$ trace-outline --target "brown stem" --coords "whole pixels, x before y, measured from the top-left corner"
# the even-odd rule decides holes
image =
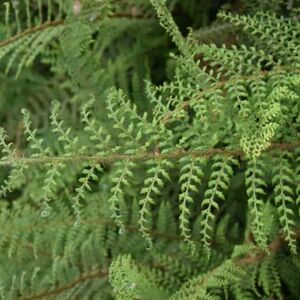
[[[282,248],[285,244],[284,236],[283,232],[276,237],[274,239],[269,245],[269,247],[270,255],[265,251],[262,250],[258,248],[256,252],[252,252],[251,254],[247,255],[244,257],[233,260],[234,265],[238,267],[247,267],[247,266],[261,263],[266,257],[270,257],[271,254],[272,255],[276,255]],[[196,288],[200,289],[204,287],[207,283],[209,279],[213,276],[222,268],[223,264],[222,264],[217,267],[209,271],[206,276],[202,277],[200,282],[199,283]],[[300,227],[298,227],[295,232],[295,238],[298,239],[300,238]]]
[[[37,26],[33,27],[34,28],[29,28],[7,39],[0,42],[0,48],[5,46],[25,37],[25,36],[30,35],[37,32],[42,31],[48,28],[63,25],[65,22],[65,20],[59,19],[60,20],[49,21]],[[111,15],[110,14],[110,18],[123,18],[142,19],[147,19],[151,18],[142,14],[127,13],[123,13],[119,12],[121,13],[115,13]]]
[[[48,28],[53,27],[55,27],[64,24],[64,20],[57,20],[53,21],[50,21],[38,26],[25,30],[22,32],[16,35],[1,42],[0,43],[0,48],[5,46],[18,40],[25,37],[26,36],[37,32],[42,31]]]
[[[112,164],[117,161],[129,160],[132,161],[146,161],[151,159],[162,160],[166,159],[169,160],[177,160],[183,157],[189,156],[196,157],[210,157],[218,155],[240,157],[244,157],[245,153],[240,149],[234,150],[219,148],[213,148],[208,150],[198,151],[191,151],[177,150],[173,152],[165,153],[157,153],[149,152],[132,155],[120,154],[113,154],[109,156],[85,155],[69,156],[60,156],[29,157],[16,157],[4,160],[0,160],[0,166],[6,166],[15,165],[19,163],[24,163],[28,165],[37,164],[44,164],[52,162],[63,162],[67,163],[74,162],[89,162],[105,164]],[[300,141],[292,143],[274,143],[264,152],[269,152],[273,150],[287,151],[291,151],[295,149],[300,147]]]
[[[69,289],[73,288],[77,285],[83,282],[90,280],[96,279],[102,277],[107,277],[109,271],[105,270],[95,270],[90,273],[83,275],[79,277],[73,281],[54,290],[50,291],[42,292],[42,293],[27,297],[23,298],[20,299],[23,300],[28,300],[41,299],[59,294]]]
[[[255,255],[249,255],[237,260],[236,260],[235,264],[239,266],[245,266],[260,263],[265,258],[269,256],[266,252],[261,250]],[[280,251],[280,250],[285,244],[284,234],[282,233],[281,233],[270,243],[268,249],[269,247],[270,254],[274,255]],[[295,238],[298,239],[300,238],[300,227],[298,227],[295,231]]]
[[[85,281],[108,276],[108,270],[95,270],[90,273],[83,275],[79,277],[73,281],[54,290],[45,292],[29,297],[22,298],[22,300],[29,300],[40,299],[51,296],[59,294]],[[254,255],[252,254],[246,256],[242,258],[236,259],[234,262],[235,265],[241,267],[256,264],[262,262],[265,258],[270,256],[264,251],[260,250]],[[270,254],[274,255],[279,252],[281,248],[285,245],[284,238],[284,233],[280,233],[269,245]],[[220,269],[222,265],[208,272],[207,276],[202,279],[199,287],[204,286],[210,277],[214,275]],[[295,238],[298,239],[300,238],[300,228],[299,226],[295,232]],[[155,265],[151,267],[153,267],[164,270],[164,266],[157,265],[156,267]]]

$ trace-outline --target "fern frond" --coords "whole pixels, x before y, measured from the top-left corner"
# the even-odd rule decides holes
[[[273,172],[272,182],[274,186],[275,202],[276,203],[280,222],[283,228],[282,228],[285,234],[285,238],[288,243],[290,248],[293,253],[297,252],[296,244],[295,235],[293,228],[295,226],[294,217],[294,210],[293,212],[295,201],[294,202],[293,179],[293,172],[289,162],[289,155],[286,153],[281,153],[276,159],[276,165],[274,165]]]
[[[50,214],[51,208],[49,204],[49,203],[54,196],[57,189],[56,187],[57,185],[57,180],[62,176],[61,172],[64,166],[65,165],[59,162],[54,163],[52,163],[46,164],[47,171],[45,175],[44,184],[42,188],[42,193],[41,198],[43,201],[43,207],[41,215],[43,217],[48,217]]]
[[[121,219],[120,210],[120,205],[123,200],[124,202],[124,189],[129,186],[133,176],[133,169],[137,166],[134,162],[127,160],[128,161],[116,163],[115,168],[116,166],[116,173],[112,180],[114,185],[111,189],[112,194],[108,201],[110,203],[110,207],[112,212],[112,217],[120,228],[120,232],[124,232],[125,228],[123,223]]]
[[[191,55],[191,48],[183,37],[172,17],[170,13],[170,12],[166,6],[166,1],[151,0],[151,3],[155,9],[158,17],[159,17],[160,23],[165,30],[171,35],[173,41],[181,52],[181,53],[190,58],[192,58]]]
[[[204,55],[203,61],[208,62],[211,66],[216,74],[215,73],[215,77],[219,80],[224,80],[224,78],[232,78],[232,76],[240,77],[242,75],[250,75],[262,69],[262,67],[269,67],[274,64],[274,60],[272,56],[268,54],[263,50],[259,50],[254,47],[247,48],[244,44],[239,47],[233,45],[231,49],[228,49],[224,44],[222,47],[218,47],[215,45],[202,45],[197,47],[198,52]]]
[[[280,300],[281,296],[281,291],[280,293],[281,286],[280,277],[274,261],[270,258],[267,258],[266,260],[261,263],[259,270],[259,276],[258,281],[259,283],[262,287],[266,295],[268,295],[275,294]]]
[[[201,205],[202,208],[201,213],[201,236],[202,236],[201,240],[207,248],[210,244],[210,241],[212,237],[214,223],[216,211],[220,210],[219,209],[219,204],[216,200],[221,200],[225,201],[225,197],[224,193],[227,191],[230,182],[230,178],[233,174],[232,165],[238,164],[237,160],[230,157],[226,158],[218,157],[214,157],[212,168],[212,172],[208,184],[208,188],[205,192],[204,199]]]
[[[79,143],[78,137],[72,138],[71,135],[71,129],[70,127],[66,129],[63,126],[63,120],[59,120],[59,115],[61,111],[60,109],[60,105],[58,101],[53,101],[52,104],[52,109],[50,118],[51,120],[51,124],[53,127],[53,132],[57,134],[58,136],[58,140],[59,142],[63,142],[64,144],[65,155],[70,155],[75,152],[75,154],[78,147],[78,141]]]
[[[81,209],[82,205],[80,203],[80,199],[85,199],[85,195],[86,191],[92,191],[92,189],[90,185],[90,180],[97,181],[98,179],[98,175],[97,177],[96,172],[100,172],[104,170],[100,167],[100,164],[92,164],[87,170],[86,168],[82,171],[82,175],[79,180],[80,184],[80,186],[76,188],[75,189],[76,195],[73,197],[72,201],[74,202],[72,206],[74,210],[76,217],[75,225],[80,225],[81,219]]]
[[[134,150],[137,145],[142,146],[142,151],[146,146],[142,144],[142,131],[135,132],[135,124],[131,117],[127,125],[127,120],[123,114],[122,107],[119,106],[120,101],[124,101],[124,97],[125,97],[124,93],[120,90],[112,89],[107,98],[107,108],[109,113],[108,117],[114,121],[114,128],[120,131],[119,135],[118,135],[120,139],[124,140],[124,146],[127,148],[126,153],[131,154]]]
[[[170,299],[182,299],[186,300],[199,299],[220,299],[215,295],[214,290],[221,289],[221,295],[223,294],[222,291],[226,290],[226,286],[235,282],[239,280],[237,279],[245,274],[238,266],[235,266],[231,260],[227,260],[220,266],[215,269],[211,270],[207,275],[203,274],[199,276],[193,278],[183,285]]]
[[[92,5],[85,5],[80,14],[75,16],[70,13],[71,5],[63,5],[62,1],[57,1],[57,3],[53,3],[49,0],[47,3],[47,10],[43,11],[43,6],[41,0],[37,0],[30,4],[30,0],[21,0],[16,2],[12,2],[12,5],[6,4],[5,20],[7,35],[7,39],[0,41],[0,60],[9,55],[9,60],[6,69],[7,74],[13,65],[17,65],[15,78],[19,77],[24,66],[30,66],[39,54],[43,52],[52,41],[59,39],[62,44],[65,40],[60,38],[65,36],[72,32],[71,27],[71,23],[75,27],[77,23],[81,23],[83,29],[87,24],[87,20],[91,17],[91,11],[93,14],[102,13],[104,18],[109,12],[106,6],[109,6],[109,1]],[[11,10],[13,10],[15,20],[17,24],[17,31],[14,30],[14,24],[11,19]],[[34,19],[31,13],[31,8],[37,5],[37,11]],[[78,37],[83,38],[84,34],[82,29]],[[19,14],[22,10],[24,5],[24,16]],[[53,16],[54,11],[58,14]],[[63,13],[64,18],[61,17]]]
[[[0,129],[0,299],[115,299],[224,299],[251,300],[277,298],[297,299],[300,294],[300,259],[294,254],[299,251],[300,230],[297,217],[300,204],[299,133],[300,66],[299,53],[299,10],[295,1],[271,0],[243,0],[243,5],[234,6],[229,2],[221,8],[218,0],[200,4],[198,0],[130,0],[126,1],[96,0],[20,0],[6,2],[0,11],[0,119],[5,129]],[[226,23],[214,22],[216,12]],[[19,118],[21,106],[23,116]]]
[[[171,131],[165,128],[164,124],[160,124],[158,120],[153,120],[151,123],[148,119],[148,113],[143,113],[142,117],[137,111],[137,107],[133,104],[127,99],[123,91],[119,90],[119,91],[113,89],[110,93],[111,101],[114,101],[115,112],[114,113],[116,116],[117,112],[116,106],[120,108],[120,112],[122,111],[123,115],[127,117],[129,122],[128,131],[130,134],[134,134],[136,137],[136,141],[143,144],[143,148],[146,149],[150,147],[154,147],[156,145],[161,145],[161,147],[171,147],[173,143],[173,135]],[[111,103],[109,105],[110,112],[112,110]]]
[[[130,256],[124,256],[126,255],[117,257],[110,267],[109,272],[109,279],[114,289],[117,299],[134,299],[132,298],[152,299],[154,291],[154,298],[161,299],[168,298],[168,293],[156,285],[155,278],[154,274],[142,268],[140,271],[134,263]]]
[[[1,160],[9,159],[12,163],[12,169],[7,179],[4,180],[4,184],[1,185],[0,190],[0,197],[6,196],[7,194],[8,193],[21,186],[24,184],[26,176],[25,177],[25,172],[28,167],[26,163],[18,160],[16,160],[17,155],[17,151],[13,148],[13,144],[11,143],[7,143],[6,140],[7,137],[3,128],[0,128],[0,144],[2,147],[2,151],[3,155],[1,158]]]
[[[218,15],[225,20],[242,27],[247,32],[259,39],[262,43],[259,45],[269,50],[272,55],[278,57],[279,59],[278,63],[291,64],[299,65],[299,61],[295,53],[299,47],[299,45],[294,38],[298,30],[297,22],[290,19],[286,21],[282,16],[279,18],[274,14],[266,12],[258,12],[253,16],[240,16],[222,12]]]
[[[111,137],[97,121],[96,119],[91,117],[92,116],[91,109],[96,99],[92,96],[90,100],[82,107],[81,114],[81,122],[83,123],[84,129],[85,131],[89,133],[89,138],[91,142],[95,144],[95,148],[97,151],[97,155],[103,155],[109,151],[114,152],[118,149],[114,149],[111,143]]]
[[[255,99],[255,105],[251,107],[252,111],[251,116],[246,116],[239,126],[241,131],[241,136],[240,143],[245,152],[247,153],[250,158],[254,158],[259,157],[262,151],[270,146],[271,141],[274,137],[280,126],[278,119],[281,111],[281,107],[279,103],[267,95],[267,86],[265,82],[261,81],[254,80],[250,85],[253,92],[253,99]],[[274,101],[265,101],[271,99]],[[255,131],[252,130],[255,128]]]
[[[172,233],[175,237],[177,230],[177,224],[176,219],[172,211],[172,207],[170,203],[163,201],[165,202],[161,202],[158,213],[157,219],[156,230],[160,233],[168,232],[171,236]]]
[[[43,144],[43,139],[39,138],[38,139],[36,135],[37,131],[38,130],[34,129],[32,131],[31,126],[32,126],[30,112],[25,109],[22,110],[25,131],[24,131],[27,136],[27,141],[29,142],[30,146],[30,148],[36,152],[32,154],[32,157],[45,156],[50,153],[49,152],[49,148],[44,149]]]
[[[248,167],[246,171],[246,179],[247,193],[249,198],[248,200],[251,216],[252,214],[252,225],[254,237],[260,247],[261,247],[268,252],[267,244],[267,240],[266,236],[264,232],[264,225],[262,219],[262,211],[263,201],[262,197],[266,194],[263,188],[267,186],[264,180],[264,175],[263,164],[261,160],[253,160],[249,162]]]
[[[199,158],[193,159],[195,158],[184,158],[180,160],[182,166],[180,172],[180,176],[179,181],[181,184],[181,192],[179,196],[180,205],[179,206],[180,211],[179,222],[179,227],[181,231],[181,235],[183,236],[186,241],[190,241],[191,235],[191,229],[189,228],[190,218],[191,213],[190,210],[189,205],[194,202],[193,198],[191,194],[199,191],[199,186],[201,182],[203,175],[204,175],[201,167],[204,163],[203,159]]]
[[[298,209],[299,212],[298,213],[300,216],[300,149],[296,149],[296,172],[295,176],[296,182],[296,192],[297,198],[296,202]]]
[[[23,32],[4,41],[0,42],[0,59],[4,59],[9,53],[10,57],[7,64],[6,71],[7,74],[11,68],[13,64],[17,64],[16,78],[19,76],[24,66],[28,66],[32,64],[34,60],[46,47],[54,38],[60,36],[64,29],[61,21],[55,21],[32,28],[28,29]]]
[[[149,217],[151,217],[151,205],[155,205],[155,198],[153,197],[160,195],[162,189],[164,185],[164,179],[171,180],[166,169],[172,166],[172,162],[165,160],[157,161],[151,160],[146,163],[149,167],[147,170],[147,177],[144,181],[144,186],[141,190],[140,194],[145,196],[139,201],[140,207],[140,217],[138,222],[140,226],[140,230],[143,235],[151,248],[152,242],[149,233],[150,226],[150,222]]]

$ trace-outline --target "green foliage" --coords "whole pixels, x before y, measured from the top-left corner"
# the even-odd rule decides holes
[[[264,228],[264,224],[262,218],[263,213],[262,208],[264,205],[263,198],[266,193],[265,193],[264,189],[267,185],[264,180],[265,177],[263,168],[264,166],[262,161],[258,160],[254,160],[249,162],[249,166],[246,172],[246,178],[247,192],[249,199],[248,199],[250,211],[253,219],[252,221],[253,231],[254,236],[258,244],[264,249],[268,251],[267,244],[267,240]]]
[[[191,230],[189,226],[190,221],[189,220],[191,214],[189,204],[194,202],[193,198],[191,194],[199,192],[199,188],[196,187],[201,184],[201,180],[204,174],[201,168],[204,162],[202,158],[195,158],[185,157],[180,160],[182,164],[180,171],[180,177],[179,181],[181,184],[181,192],[179,196],[180,206],[179,204],[180,211],[179,222],[179,226],[181,231],[181,235],[183,236],[186,241],[190,241],[191,235]]]
[[[140,271],[136,265],[132,261],[129,256],[119,256],[110,266],[110,272],[109,279],[114,289],[117,299],[132,299],[136,298],[151,299],[154,297],[157,299],[164,299],[168,298],[168,293],[164,291],[158,286],[155,284],[157,279],[157,275],[148,271],[144,268]]]
[[[202,242],[207,246],[209,245],[209,241],[211,238],[211,232],[214,230],[212,225],[214,222],[216,211],[220,210],[219,209],[219,205],[217,200],[225,200],[224,192],[228,189],[228,187],[230,180],[230,176],[232,176],[233,172],[231,165],[235,163],[236,164],[238,162],[230,157],[228,158],[217,157],[217,155],[214,159],[212,166],[212,172],[208,183],[208,187],[205,192],[203,202],[202,200],[201,215],[202,219],[201,223],[202,227],[201,233],[202,237]]]
[[[279,216],[280,222],[286,235],[286,240],[287,240],[292,251],[296,254],[296,241],[294,237],[295,233],[294,233],[292,228],[295,224],[293,218],[294,214],[293,210],[293,206],[289,207],[289,206],[294,204],[293,180],[294,173],[288,161],[288,155],[284,155],[284,153],[281,153],[276,161],[276,165],[274,168],[274,174],[272,179],[272,183],[274,184],[275,203],[277,207]]]
[[[260,299],[298,299],[300,274],[299,249],[300,227],[300,116],[299,1],[244,1],[235,5],[214,6],[216,2],[178,0],[174,1],[142,0],[118,1],[52,0],[19,0],[6,2],[0,10],[0,117],[2,125],[0,132],[0,199],[0,299]]]

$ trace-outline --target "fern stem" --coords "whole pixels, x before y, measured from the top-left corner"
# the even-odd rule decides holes
[[[0,43],[0,48],[12,43],[18,40],[23,38],[28,35],[30,35],[37,32],[45,30],[47,28],[52,27],[59,26],[64,24],[64,20],[54,20],[56,21],[47,22],[41,25],[25,30],[18,34],[12,37],[1,42]]]
[[[107,277],[108,273],[108,271],[104,270],[97,270],[90,273],[81,276],[76,279],[72,282],[51,291],[42,292],[42,293],[27,297],[23,298],[20,299],[23,300],[27,300],[42,299],[54,296],[60,294],[65,291],[72,288],[85,281],[89,280],[93,280],[102,277]]]
[[[51,162],[93,162],[107,164],[112,164],[117,161],[127,160],[132,161],[146,161],[151,159],[160,160],[177,160],[183,157],[191,156],[192,157],[212,157],[217,155],[239,157],[244,158],[245,154],[241,149],[233,150],[226,149],[220,148],[213,148],[208,150],[198,151],[190,151],[178,150],[173,152],[156,154],[158,153],[149,152],[132,155],[122,154],[114,154],[109,156],[87,155],[59,156],[30,157],[15,157],[12,159],[6,159],[0,160],[0,166],[7,166],[14,165],[18,162],[19,163],[24,163],[29,165],[36,164],[43,164]],[[293,143],[274,143],[264,152],[269,152],[274,150],[287,151],[292,151],[295,149],[300,147],[300,141]]]

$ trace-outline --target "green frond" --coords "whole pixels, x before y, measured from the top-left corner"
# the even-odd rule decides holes
[[[300,206],[300,118],[299,1],[268,0],[238,1],[160,0],[12,0],[0,4],[0,168],[0,299],[48,299],[144,299],[217,300],[298,299],[300,294],[299,224]]]
[[[296,203],[298,208],[299,214],[300,216],[300,150],[298,149],[296,149],[296,155],[295,164],[296,168],[295,172],[296,188],[296,192],[297,198]]]
[[[47,169],[48,169],[45,175],[44,184],[42,188],[42,194],[41,198],[43,202],[43,207],[41,215],[43,217],[47,217],[50,215],[51,207],[49,203],[54,197],[56,193],[57,189],[57,182],[56,182],[61,176],[61,168],[62,170],[64,166],[65,165],[60,162],[55,162],[57,163],[50,163],[46,165]]]
[[[0,143],[2,147],[2,155],[1,160],[7,160],[11,162],[12,167],[7,179],[5,179],[0,188],[0,197],[4,197],[7,196],[7,193],[11,192],[17,188],[22,186],[26,182],[25,172],[28,167],[25,162],[20,161],[16,159],[17,155],[17,150],[12,147],[12,143],[7,143],[6,140],[7,137],[4,130],[1,127],[0,138]]]
[[[59,115],[61,111],[60,110],[60,105],[58,101],[53,101],[52,104],[52,109],[50,118],[52,127],[53,127],[53,131],[58,137],[58,141],[62,143],[67,156],[68,155],[71,155],[74,151],[78,150],[78,137],[72,138],[71,133],[71,128],[64,128],[63,124],[63,120],[59,120],[60,116]]]
[[[252,218],[251,225],[252,223],[252,230],[255,239],[259,246],[268,251],[267,244],[267,239],[266,235],[264,231],[264,224],[262,218],[262,208],[264,204],[263,198],[266,193],[264,189],[265,189],[267,185],[264,179],[265,178],[264,173],[264,166],[262,160],[253,160],[248,163],[248,166],[246,173],[246,181],[248,200],[250,211]]]
[[[118,256],[115,261],[111,265],[109,271],[109,279],[114,289],[117,299],[122,299],[127,300],[136,298],[149,299],[153,299],[154,296],[158,299],[164,299],[168,298],[168,293],[160,288],[156,284],[156,277],[154,273],[147,271],[145,267],[140,269],[135,264],[130,257],[130,256]]]
[[[229,187],[230,179],[233,174],[232,166],[238,164],[237,160],[231,158],[215,157],[212,166],[212,172],[208,183],[208,187],[205,192],[203,200],[201,206],[202,209],[201,214],[202,219],[201,222],[201,239],[204,244],[208,247],[210,244],[214,228],[215,215],[219,209],[219,200],[225,201],[225,193]]]
[[[275,203],[277,207],[280,222],[283,230],[285,234],[285,238],[288,243],[291,250],[295,255],[297,251],[294,228],[295,224],[294,217],[294,208],[295,202],[294,198],[293,181],[293,172],[289,162],[290,157],[287,153],[283,153],[278,155],[273,170],[272,182],[274,186],[274,197]]]
[[[133,171],[136,166],[136,164],[128,160],[123,162],[116,163],[115,168],[116,166],[116,173],[112,180],[113,184],[111,191],[112,195],[108,200],[112,213],[112,217],[120,228],[120,232],[124,232],[125,228],[123,223],[121,219],[120,210],[120,206],[124,198],[124,193],[125,187],[130,187],[130,182],[133,176]]]
[[[151,0],[151,3],[156,11],[158,17],[160,21],[161,26],[169,33],[172,38],[173,41],[181,52],[182,52],[182,54],[192,59],[191,55],[191,51],[190,46],[189,46],[179,30],[171,14],[166,5],[166,1]]]
[[[259,269],[259,274],[258,281],[259,285],[261,285],[266,295],[270,295],[275,294],[280,300],[281,296],[281,291],[280,293],[281,286],[280,277],[278,273],[278,271],[274,262],[271,258],[267,258],[261,265]]]
[[[113,149],[113,145],[111,143],[111,137],[99,123],[92,115],[91,110],[95,101],[94,97],[91,97],[90,101],[87,102],[83,107],[81,111],[81,121],[84,127],[84,131],[88,133],[90,141],[95,144],[95,148],[97,151],[97,155],[101,155],[105,154],[108,150],[109,149],[113,152],[117,150],[118,149]]]
[[[151,206],[155,204],[155,197],[159,196],[164,185],[164,180],[170,180],[167,169],[172,166],[171,162],[164,160],[157,162],[153,160],[147,162],[148,167],[147,171],[147,176],[144,181],[144,185],[140,192],[143,198],[139,200],[140,208],[140,217],[138,221],[142,235],[143,235],[151,248],[152,243],[149,231],[151,228],[149,217],[151,216]]]
[[[279,64],[294,64],[297,68],[299,65],[299,61],[295,54],[300,45],[297,42],[294,38],[296,35],[298,30],[298,26],[297,22],[290,19],[286,21],[282,15],[279,19],[274,13],[264,12],[258,12],[253,16],[240,16],[222,12],[218,15],[225,20],[242,27],[245,32],[249,33],[257,38],[260,42],[259,46],[268,49],[271,55],[275,57]]]
[[[45,156],[50,153],[49,152],[49,148],[45,149],[43,146],[43,139],[39,138],[37,138],[37,130],[35,129],[31,129],[32,126],[30,112],[25,109],[22,110],[24,122],[24,128],[25,128],[24,132],[27,136],[27,140],[30,145],[30,148],[36,152],[32,154],[32,157]]]
[[[231,283],[238,281],[238,278],[244,274],[240,268],[236,266],[229,259],[220,266],[212,270],[206,275],[201,275],[191,279],[187,283],[182,286],[180,290],[173,295],[170,299],[219,299],[222,294],[223,298],[226,290],[226,286]],[[217,296],[217,290],[220,290],[220,296]]]
[[[194,203],[193,197],[193,193],[199,192],[199,187],[201,184],[202,178],[204,174],[201,167],[205,161],[199,158],[194,159],[192,158],[184,158],[180,160],[182,166],[180,172],[180,176],[179,181],[181,185],[181,192],[179,196],[180,205],[179,206],[180,211],[179,222],[179,227],[181,231],[181,235],[183,236],[186,241],[190,241],[191,235],[190,222],[191,210],[190,206]]]
[[[260,50],[254,47],[249,47],[249,48],[245,45],[241,45],[239,48],[233,44],[231,49],[229,49],[223,44],[221,48],[213,44],[209,45],[204,44],[197,47],[197,52],[203,54],[204,58],[203,59],[204,61],[209,63],[216,71],[215,77],[220,80],[224,78],[229,78],[233,76],[250,75],[260,70],[264,67],[269,67],[274,64],[274,60],[272,56],[268,54],[263,50]]]
[[[99,171],[104,171],[103,170],[100,165],[101,164],[93,164],[87,169],[87,168],[83,169],[82,174],[82,175],[79,179],[79,183],[80,183],[79,187],[75,188],[75,192],[76,192],[75,196],[72,198],[73,204],[72,206],[74,210],[76,216],[76,220],[75,224],[80,226],[81,218],[81,209],[82,205],[80,203],[80,199],[85,199],[85,195],[87,191],[91,192],[92,190],[90,181],[96,181],[98,180],[98,176],[96,175],[96,171],[101,172]]]

